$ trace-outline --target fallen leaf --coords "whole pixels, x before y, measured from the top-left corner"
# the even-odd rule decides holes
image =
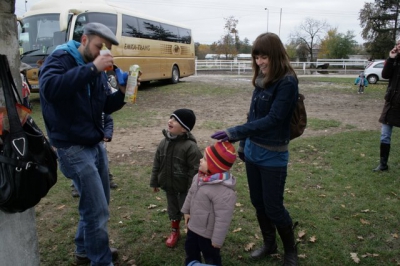
[[[304,259],[308,257],[304,254],[299,254],[298,257]]]
[[[367,209],[365,210],[361,210],[361,213],[367,213],[371,210]]]
[[[160,197],[156,197],[156,199],[160,201],[162,199]]]
[[[251,242],[249,243],[245,246],[245,251],[248,251],[252,250],[252,249],[254,246],[256,244]]]
[[[256,234],[253,236],[257,239],[259,239],[259,236]]]
[[[309,240],[309,242],[315,243],[316,241],[316,236],[311,236]]]
[[[361,256],[362,258],[371,257],[378,257],[379,255],[380,254],[375,254],[367,253]]]
[[[360,219],[360,221],[362,224],[366,224],[368,225],[371,223],[369,221],[362,219]]]
[[[148,209],[153,209],[157,207],[157,205],[151,204],[148,206]]]
[[[60,206],[56,209],[60,210],[64,208],[65,206],[66,205],[62,205]]]
[[[244,206],[240,203],[236,203],[235,206],[237,207],[239,207]]]
[[[399,234],[396,233],[392,234],[392,237],[398,239],[398,235]]]
[[[345,208],[347,207],[343,204],[341,204],[342,209],[343,208]]]
[[[361,236],[358,236],[356,237],[360,240],[364,240],[365,239]]]
[[[304,231],[299,231],[298,233],[298,237],[301,238],[305,236],[306,234],[306,232]]]
[[[360,261],[360,260],[357,255],[357,253],[350,253],[351,257],[351,258],[354,262],[358,264]]]
[[[327,196],[323,194],[321,194],[317,196],[321,197],[325,197]]]
[[[238,229],[234,229],[233,232],[234,233],[238,232],[242,230],[242,228],[236,228]]]

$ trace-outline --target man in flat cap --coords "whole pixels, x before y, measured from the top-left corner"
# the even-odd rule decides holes
[[[118,256],[117,250],[109,248],[109,239],[107,225],[109,217],[108,205],[110,198],[110,192],[107,155],[102,141],[104,137],[104,130],[102,120],[102,113],[111,114],[124,106],[125,87],[121,86],[115,93],[108,94],[107,77],[104,70],[113,65],[113,57],[109,55],[99,55],[103,42],[110,50],[112,45],[118,45],[118,41],[110,29],[101,23],[87,23],[84,28],[80,43],[72,40],[62,45],[58,46],[52,54],[48,56],[41,68],[39,73],[40,95],[40,101],[47,132],[51,143],[57,150],[60,169],[65,176],[72,180],[80,195],[79,206],[80,218],[75,238],[76,249],[74,255],[76,264],[107,265],[113,265],[112,261]]]

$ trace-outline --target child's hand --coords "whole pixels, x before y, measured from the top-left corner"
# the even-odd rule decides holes
[[[187,227],[190,217],[190,214],[184,214],[185,226]]]
[[[157,187],[154,187],[153,190],[154,193],[156,193],[160,191],[161,190]]]
[[[212,245],[215,249],[216,248],[220,249],[222,247],[214,243],[212,243]]]

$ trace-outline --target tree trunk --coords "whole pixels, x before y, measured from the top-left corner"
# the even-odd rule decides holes
[[[38,266],[40,262],[39,258],[38,241],[36,232],[35,213],[34,207],[22,213],[11,214],[0,211],[0,264],[3,266],[13,266],[17,265],[32,266]],[[21,81],[19,71],[19,67],[20,63],[18,46],[16,18],[14,14],[15,10],[15,0],[0,0],[0,7],[0,37],[0,54],[5,54],[7,56],[13,76],[18,87],[21,88]],[[0,82],[0,106],[5,106],[2,84]]]

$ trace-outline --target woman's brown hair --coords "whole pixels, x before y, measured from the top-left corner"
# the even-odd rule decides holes
[[[259,35],[254,42],[252,49],[252,59],[253,75],[252,84],[256,87],[256,80],[260,73],[260,67],[256,63],[255,56],[267,56],[269,60],[268,73],[264,76],[263,83],[264,87],[265,87],[278,80],[288,74],[293,75],[297,80],[297,75],[292,67],[287,53],[280,39],[276,34],[272,33],[264,33]]]

